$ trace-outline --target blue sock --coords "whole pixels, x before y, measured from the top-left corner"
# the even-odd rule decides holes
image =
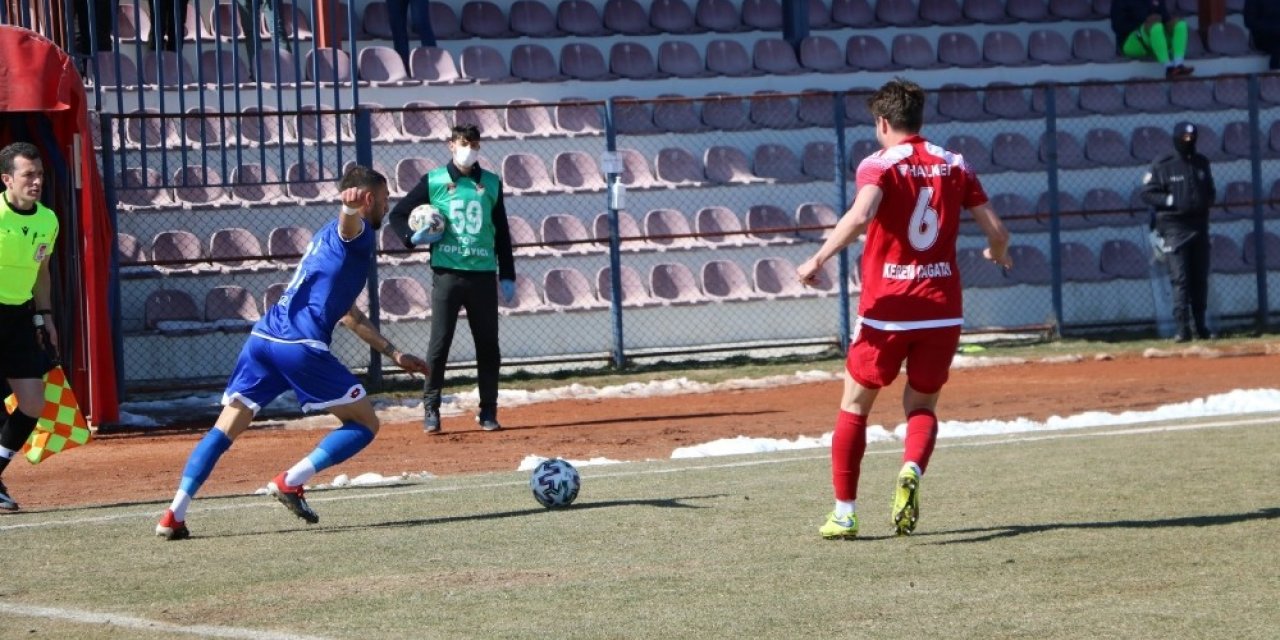
[[[221,455],[226,452],[232,443],[225,433],[216,428],[210,430],[191,453],[184,469],[179,490],[189,496],[194,496],[199,489],[209,476]]]
[[[337,429],[331,432],[319,442],[316,448],[307,457],[317,472],[340,463],[350,458],[360,451],[373,441],[374,433],[368,428],[363,425],[353,422],[347,422]]]

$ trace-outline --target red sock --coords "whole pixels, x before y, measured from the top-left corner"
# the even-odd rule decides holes
[[[912,412],[908,415],[907,428],[903,458],[904,462],[915,462],[923,474],[927,467],[936,442],[938,424],[936,416],[931,410],[921,409]]]
[[[851,501],[856,500],[860,469],[860,464],[866,450],[866,416],[859,415],[840,410],[833,435],[831,447],[832,479],[836,501]]]

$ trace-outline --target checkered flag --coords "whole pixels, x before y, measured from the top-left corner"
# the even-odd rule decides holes
[[[43,376],[45,403],[36,426],[22,450],[29,463],[36,464],[55,453],[88,443],[92,435],[74,394],[60,365],[56,365]],[[17,409],[17,397],[11,393],[5,400],[5,407],[11,413]]]

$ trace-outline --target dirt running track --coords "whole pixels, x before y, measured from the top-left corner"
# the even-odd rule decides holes
[[[645,399],[568,400],[504,409],[500,415],[506,430],[494,434],[480,431],[470,415],[445,419],[443,435],[425,436],[418,423],[385,424],[374,443],[354,459],[317,477],[315,483],[327,482],[336,474],[427,472],[442,475],[514,469],[530,453],[580,459],[600,456],[618,460],[666,459],[674,448],[739,435],[782,438],[820,435],[832,429],[841,383],[824,382],[754,390]],[[1140,410],[1236,389],[1273,388],[1280,384],[1280,347],[1253,342],[1208,354],[1193,350],[1154,360],[1135,354],[1108,360],[1085,359],[1070,363],[1032,363],[955,370],[943,394],[938,415],[946,420],[1007,419],[1021,416],[1037,420],[1095,409],[1106,411]],[[104,435],[86,447],[61,454],[35,467],[16,459],[5,474],[5,482],[26,510],[164,500],[171,496],[188,453],[203,434],[204,429]],[[275,474],[309,452],[322,433],[316,429],[262,428],[248,431],[224,457],[200,495],[244,494],[264,485]],[[899,399],[903,382],[901,378],[882,396],[870,423],[895,425],[902,421]]]

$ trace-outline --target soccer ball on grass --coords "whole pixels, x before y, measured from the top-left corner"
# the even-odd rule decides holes
[[[543,506],[549,509],[563,508],[569,506],[577,497],[581,484],[580,475],[574,466],[562,459],[550,459],[540,462],[534,469],[528,482],[534,498]]]

